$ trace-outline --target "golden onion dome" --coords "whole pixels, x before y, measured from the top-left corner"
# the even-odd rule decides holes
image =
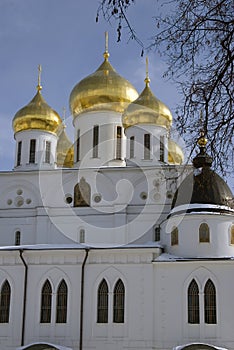
[[[65,167],[72,168],[74,163],[74,147],[72,143],[69,139],[65,130],[65,126],[66,125],[62,124],[59,129],[58,134],[58,139],[56,152],[57,158],[57,166],[61,167]]]
[[[56,133],[58,128],[62,121],[58,113],[51,108],[46,102],[42,96],[39,89],[36,94],[32,100],[24,107],[18,111],[15,115],[13,119],[13,129],[15,133],[26,130],[37,129],[53,133]]]
[[[171,164],[179,165],[183,163],[184,159],[184,154],[181,148],[176,142],[171,139],[169,139],[168,142],[168,163]]]
[[[58,113],[49,106],[41,95],[41,91],[42,87],[40,83],[41,65],[39,65],[38,68],[39,73],[38,74],[38,78],[37,93],[30,102],[16,113],[13,119],[13,129],[15,133],[26,130],[37,129],[45,131],[52,133],[56,133],[58,129],[62,122],[62,121]]]
[[[108,60],[109,54],[107,49],[104,54],[104,61],[94,73],[81,80],[73,89],[70,95],[70,109],[74,117],[75,116],[85,111],[109,110],[122,113],[128,104],[138,97],[138,93],[131,83],[117,73]]]
[[[169,129],[172,123],[172,115],[168,107],[162,102],[157,98],[155,96],[152,92],[149,85],[150,80],[147,76],[145,80],[146,85],[144,89],[137,99],[129,105],[123,114],[122,119],[123,124],[124,128],[127,128],[134,125],[143,124],[151,124],[161,126]]]

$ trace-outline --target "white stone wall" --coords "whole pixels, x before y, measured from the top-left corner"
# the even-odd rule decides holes
[[[189,258],[200,257],[223,257],[234,256],[234,246],[231,242],[230,229],[233,224],[233,216],[229,214],[205,213],[193,213],[177,215],[173,216],[163,224],[163,230],[165,233],[163,237],[163,243],[166,247],[166,251],[171,254],[177,256]],[[210,232],[210,242],[199,242],[199,228],[202,223],[206,223],[208,225]],[[173,227],[178,227],[178,245],[171,245],[171,232]]]
[[[160,250],[155,247],[142,248],[138,247],[125,249],[90,249],[85,268],[84,291],[83,350],[94,349],[147,349],[169,350],[178,345],[194,342],[202,342],[224,347],[230,350],[234,350],[233,329],[232,331],[234,308],[232,297],[234,285],[232,276],[233,264],[232,260],[165,261],[159,258]],[[85,255],[84,249],[54,250],[40,250],[23,251],[23,256],[28,266],[28,282],[26,311],[25,344],[36,342],[48,342],[70,347],[74,350],[79,350],[81,268]],[[12,299],[9,324],[0,324],[0,341],[5,350],[12,350],[20,345],[21,337],[24,273],[24,266],[19,257],[19,251],[1,251],[0,258],[1,267],[0,274],[0,283],[7,278],[12,288]],[[200,324],[188,324],[187,317],[187,291],[189,284],[194,277],[198,282],[200,294]],[[204,286],[208,278],[212,280],[216,289],[217,317],[217,324],[205,324],[203,306]],[[104,277],[109,285],[109,318],[107,324],[97,324],[96,320],[97,310],[97,293],[98,285]],[[123,281],[125,288],[125,322],[121,324],[115,324],[112,319],[113,297],[113,289],[116,282],[119,278]],[[56,297],[55,293],[62,278],[66,281],[68,288],[68,316],[66,324],[55,324]],[[52,297],[52,320],[50,324],[40,324],[40,294],[42,286],[47,278],[51,283],[53,292]]]

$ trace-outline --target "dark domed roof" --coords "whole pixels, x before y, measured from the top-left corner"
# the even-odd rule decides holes
[[[177,206],[188,204],[212,204],[220,206],[229,206],[233,196],[231,191],[227,184],[221,177],[208,167],[204,167],[200,169],[195,169],[194,172],[187,176],[181,184],[177,190],[174,197],[172,205],[172,209]]]
[[[233,211],[234,208],[233,203],[233,195],[229,187],[223,179],[215,172],[211,169],[212,159],[205,151],[205,145],[200,146],[200,152],[193,160],[194,169],[193,173],[189,174],[184,180],[178,188],[174,196],[171,209],[177,213],[181,211],[186,212],[197,211],[213,211],[224,212]],[[175,207],[184,206],[182,209],[175,210]]]

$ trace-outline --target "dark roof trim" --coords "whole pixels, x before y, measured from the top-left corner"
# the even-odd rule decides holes
[[[198,213],[207,212],[213,214],[211,213],[225,214],[234,215],[234,214],[233,210],[229,209],[213,208],[203,208],[199,207],[201,208],[193,208],[185,210],[181,210],[175,211],[169,214],[167,218],[169,218],[175,215],[177,215],[189,213]]]

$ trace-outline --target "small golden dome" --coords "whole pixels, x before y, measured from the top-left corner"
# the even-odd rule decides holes
[[[70,95],[70,109],[74,117],[75,116],[85,111],[108,110],[114,111],[122,113],[128,104],[137,98],[138,94],[136,90],[130,82],[119,75],[108,61],[109,54],[106,50],[104,54],[104,61],[96,71],[79,82],[73,89]]]
[[[58,113],[49,106],[44,99],[41,94],[41,86],[37,86],[38,91],[32,100],[24,107],[18,111],[15,115],[13,119],[13,129],[15,133],[26,130],[37,129],[53,133],[56,133],[58,128],[62,121]]]
[[[124,128],[127,128],[134,125],[141,124],[152,124],[162,126],[169,129],[172,123],[172,115],[170,111],[166,105],[158,99],[155,96],[152,92],[149,86],[149,80],[148,76],[145,80],[146,84],[145,88],[136,100],[129,105],[123,114],[122,120]]]
[[[182,150],[180,146],[174,141],[170,139],[168,141],[168,163],[171,164],[179,165],[183,163],[184,159],[184,155]]]
[[[65,167],[72,168],[74,164],[74,147],[72,143],[69,139],[65,130],[65,127],[63,123],[59,129],[58,135],[57,150],[56,148],[57,159],[57,166],[61,167]]]

